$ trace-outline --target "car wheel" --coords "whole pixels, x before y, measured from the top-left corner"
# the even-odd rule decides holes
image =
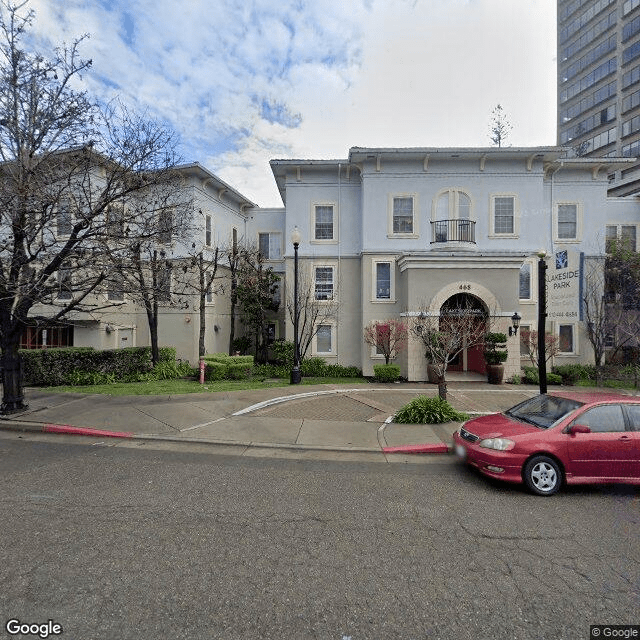
[[[559,489],[562,483],[562,472],[557,462],[548,456],[537,456],[528,461],[524,469],[524,481],[527,487],[534,493],[538,495],[547,496],[555,494]]]

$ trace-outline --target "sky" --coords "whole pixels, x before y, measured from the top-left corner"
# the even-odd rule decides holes
[[[116,98],[176,129],[184,162],[199,162],[256,204],[265,207],[283,206],[268,161],[275,158],[332,159],[347,158],[349,147],[490,147],[489,125],[494,107],[501,104],[513,128],[506,143],[518,147],[556,144],[556,0],[288,0],[30,0],[36,15],[34,29],[43,46],[58,45],[89,33],[81,48],[82,55],[93,60],[92,70],[82,78],[90,92],[101,101]]]

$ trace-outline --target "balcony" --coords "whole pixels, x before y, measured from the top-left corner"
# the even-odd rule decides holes
[[[446,245],[447,249],[453,246],[461,247],[465,245],[475,245],[475,228],[476,222],[468,219],[445,219],[443,220],[431,221],[431,245]]]

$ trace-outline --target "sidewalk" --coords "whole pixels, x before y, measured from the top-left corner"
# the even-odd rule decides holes
[[[391,415],[417,395],[437,396],[437,388],[432,384],[408,383],[404,384],[325,385],[280,387],[268,389],[166,396],[114,396],[48,392],[37,389],[27,389],[26,396],[30,408],[25,412],[0,419],[0,428],[26,431],[72,433],[102,438],[113,437],[189,442],[275,450],[332,451],[381,454],[446,452],[458,423],[438,425],[401,425],[390,422]],[[448,386],[448,401],[457,409],[475,415],[500,411],[538,393],[533,387],[496,386],[480,382],[450,382]]]

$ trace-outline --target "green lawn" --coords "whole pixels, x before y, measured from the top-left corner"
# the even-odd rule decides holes
[[[174,379],[169,380],[129,383],[116,383],[100,385],[74,386],[60,386],[44,388],[50,392],[98,394],[107,394],[116,396],[127,395],[176,395],[180,394],[258,389],[290,386],[289,379],[281,379],[238,381],[227,380],[207,382],[203,385],[194,380]],[[304,377],[301,385],[334,384],[350,385],[355,384],[367,384],[368,380],[364,378],[350,378]]]

